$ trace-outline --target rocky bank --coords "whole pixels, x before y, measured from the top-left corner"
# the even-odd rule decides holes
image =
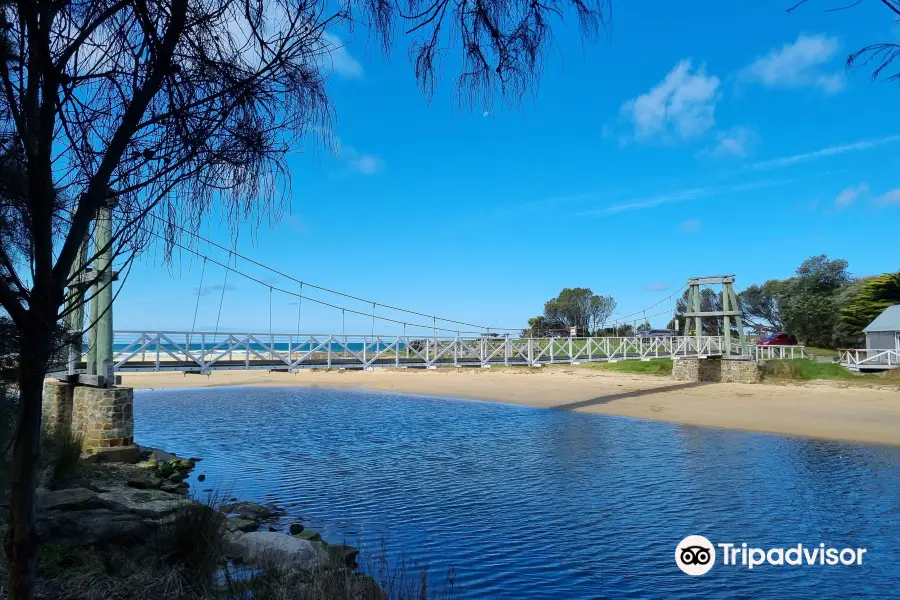
[[[75,476],[37,490],[36,530],[42,547],[49,545],[70,552],[77,548],[125,548],[139,556],[141,549],[154,545],[162,533],[172,529],[188,508],[207,506],[217,522],[224,542],[220,569],[255,574],[269,569],[284,573],[340,569],[350,572],[356,568],[357,549],[347,545],[327,544],[319,534],[306,528],[300,523],[285,523],[280,508],[232,499],[224,503],[212,494],[196,499],[189,497],[189,484],[185,481],[200,459],[185,459],[154,449],[141,449],[140,460],[132,464],[116,462],[97,462],[95,457],[84,458]],[[382,593],[373,594],[373,581],[355,572],[360,582],[360,598],[384,597]],[[7,507],[0,505],[0,530]]]

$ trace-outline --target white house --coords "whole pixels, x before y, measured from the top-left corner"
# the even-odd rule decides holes
[[[866,345],[867,349],[883,350],[896,350],[900,351],[900,303],[887,308],[863,330],[866,335]]]

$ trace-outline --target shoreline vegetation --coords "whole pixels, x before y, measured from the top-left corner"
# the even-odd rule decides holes
[[[254,371],[214,371],[209,376],[176,372],[124,373],[122,385],[142,389],[171,389],[228,386],[312,387],[367,390],[498,402],[561,410],[567,410],[662,421],[686,425],[900,446],[900,379],[897,374],[860,376],[845,371],[841,366],[811,361],[774,361],[766,367],[764,384],[715,383],[709,384],[676,382],[670,377],[671,361],[654,360],[555,366],[550,368],[496,367],[489,369],[447,369],[425,370],[384,368],[371,371],[310,370],[297,373]]]
[[[233,499],[209,488],[190,496],[187,480],[202,458],[183,459],[158,449],[142,448],[140,462],[96,462],[96,455],[80,454],[80,446],[57,430],[45,433],[41,482],[37,492],[36,520],[38,539],[36,599],[83,600],[271,600],[422,600],[453,597],[454,578],[451,570],[443,584],[429,578],[428,568],[404,560],[389,562],[384,541],[379,550],[362,553],[350,545],[325,542],[320,534],[287,517],[281,508]],[[0,535],[6,531],[8,517],[4,486],[0,486]],[[205,478],[201,472],[193,481],[201,485]],[[0,556],[0,568],[6,569],[5,557]],[[4,597],[4,582],[0,582],[0,598]]]

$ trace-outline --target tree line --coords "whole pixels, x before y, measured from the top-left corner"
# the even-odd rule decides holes
[[[610,317],[617,307],[616,300],[611,296],[595,294],[590,288],[564,288],[557,296],[545,302],[543,313],[528,320],[528,327],[522,330],[523,337],[540,337],[569,335],[574,327],[577,336],[600,335]]]
[[[900,271],[859,277],[850,274],[848,260],[832,259],[823,254],[805,259],[790,278],[768,280],[761,284],[752,284],[738,294],[745,328],[758,333],[786,332],[805,345],[829,348],[858,346],[864,342],[863,329],[889,306],[900,303]],[[595,294],[590,288],[564,288],[558,295],[545,303],[543,313],[528,320],[528,327],[522,330],[523,337],[568,336],[574,326],[578,336],[628,336],[650,328],[650,323],[632,324],[608,323],[618,304],[612,296]],[[667,327],[677,334],[685,332],[688,295],[686,291],[677,301]],[[706,312],[722,311],[722,293],[707,287],[701,289],[701,311]],[[724,318],[703,317],[703,335],[724,335]],[[689,333],[694,333],[692,323],[687,323]],[[736,324],[732,323],[732,334],[737,334]]]
[[[863,342],[863,329],[889,306],[900,303],[900,271],[859,277],[850,274],[848,261],[841,259],[830,259],[823,254],[804,260],[792,277],[781,280],[774,279],[747,287],[739,295],[746,323],[752,327],[786,332],[807,345],[832,348],[857,346]]]

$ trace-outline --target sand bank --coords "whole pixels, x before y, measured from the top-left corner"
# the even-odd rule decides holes
[[[668,378],[614,374],[567,366],[542,369],[506,368],[421,371],[417,370],[333,371],[308,371],[297,373],[267,373],[263,371],[215,371],[209,376],[174,373],[136,373],[123,375],[123,385],[139,388],[178,388],[241,385],[276,386],[313,386],[331,388],[356,388],[405,393],[488,400],[539,407],[633,417],[702,426],[756,431],[853,441],[900,445],[900,389],[887,387],[875,388],[818,383],[803,385],[698,384],[679,382]]]

